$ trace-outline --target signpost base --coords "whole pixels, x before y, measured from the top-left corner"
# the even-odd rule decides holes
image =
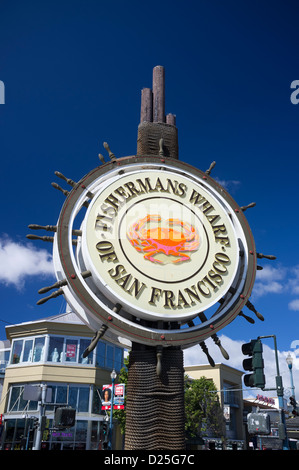
[[[125,450],[185,450],[184,384],[183,351],[179,348],[164,348],[162,351],[160,376],[157,372],[157,348],[139,345],[134,343],[130,355],[127,390],[126,421]]]

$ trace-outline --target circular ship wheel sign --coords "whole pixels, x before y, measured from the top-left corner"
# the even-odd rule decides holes
[[[255,246],[248,223],[239,207],[226,191],[209,176],[193,167],[176,160],[150,157],[126,157],[97,168],[84,177],[71,192],[66,200],[61,212],[54,240],[54,264],[58,280],[67,279],[67,286],[62,288],[67,301],[86,324],[98,331],[103,324],[112,329],[113,333],[132,342],[153,345],[188,347],[204,340],[232,321],[240,312],[250,295],[254,283],[256,268]],[[75,250],[73,246],[73,234],[79,229]]]

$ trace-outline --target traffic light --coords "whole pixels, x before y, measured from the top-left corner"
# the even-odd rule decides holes
[[[107,450],[109,445],[109,425],[107,421],[103,421],[102,424],[102,444],[103,450]]]
[[[263,347],[260,339],[254,339],[247,343],[242,345],[242,351],[244,355],[251,356],[244,360],[243,365],[244,370],[254,372],[251,374],[246,374],[244,377],[244,382],[245,386],[250,387],[256,387],[264,389],[265,385],[264,365],[263,356]]]
[[[32,426],[31,426],[33,430],[38,429],[39,425],[39,418],[35,417],[33,417],[32,420]]]
[[[298,416],[299,414],[299,408],[297,406],[297,402],[294,396],[291,396],[290,399],[290,403],[293,408],[292,413],[294,416]]]
[[[69,428],[75,425],[76,415],[76,410],[72,408],[68,407],[60,407],[56,409],[55,414],[55,423],[54,427],[62,429]]]

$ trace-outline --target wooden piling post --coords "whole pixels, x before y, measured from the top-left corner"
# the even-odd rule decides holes
[[[140,123],[145,122],[152,122],[153,118],[153,101],[152,90],[149,88],[143,88],[141,92],[141,108],[140,119]]]
[[[163,66],[156,66],[153,70],[153,122],[165,122],[165,71]]]

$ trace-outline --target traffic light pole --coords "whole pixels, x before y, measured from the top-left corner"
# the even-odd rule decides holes
[[[258,339],[267,338],[274,338],[274,343],[275,355],[277,375],[276,376],[276,388],[264,388],[265,391],[276,390],[277,392],[279,406],[280,424],[280,430],[281,430],[280,434],[283,442],[282,441],[283,446],[283,450],[289,450],[289,446],[286,429],[285,416],[284,412],[283,393],[283,386],[282,377],[280,374],[278,358],[278,354],[276,336],[274,335],[270,335],[266,336],[259,336]]]

